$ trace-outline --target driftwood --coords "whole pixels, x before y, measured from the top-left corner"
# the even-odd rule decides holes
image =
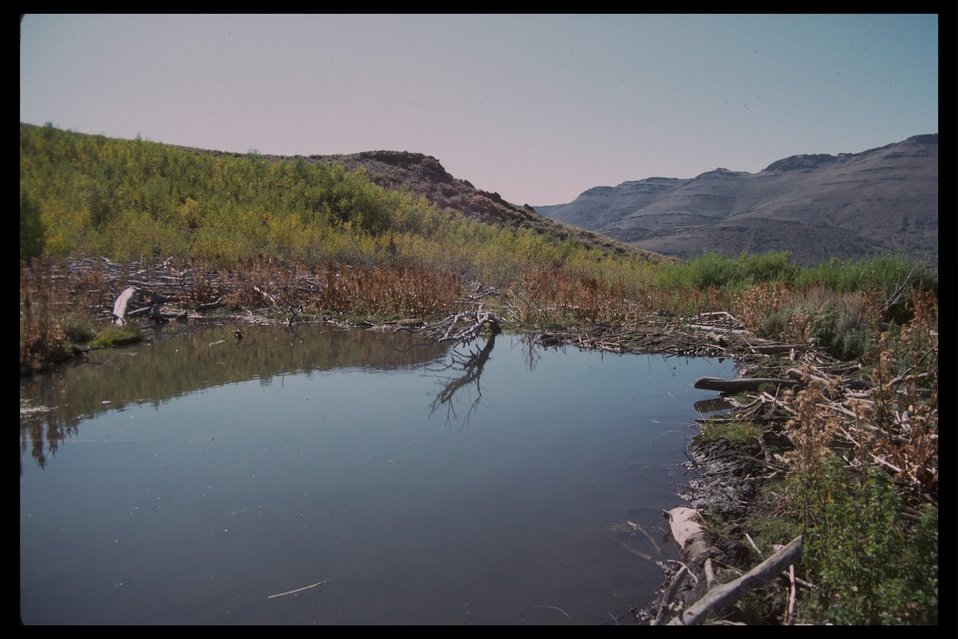
[[[724,393],[737,393],[750,390],[757,390],[763,385],[792,386],[799,384],[799,380],[789,379],[767,378],[743,378],[731,380],[725,380],[720,378],[708,377],[703,377],[695,381],[694,388],[699,389],[718,391]]]
[[[693,625],[698,623],[712,611],[732,605],[752,587],[765,583],[785,570],[800,557],[802,549],[802,537],[798,536],[791,542],[776,553],[745,574],[731,582],[719,585],[711,589],[698,601],[668,623],[671,625]]]
[[[702,331],[708,331],[724,333],[735,335],[745,335],[748,331],[744,329],[730,328],[720,326],[701,324],[690,324],[689,328]]]
[[[125,322],[125,318],[127,314],[127,307],[131,300],[138,290],[134,287],[127,287],[117,298],[115,302],[112,313],[113,319],[113,323],[118,326],[123,326]]]
[[[420,329],[427,335],[436,339],[441,342],[468,343],[477,338],[484,326],[488,326],[490,331],[494,335],[502,332],[501,326],[495,313],[490,311],[484,311],[481,306],[473,310],[457,313],[448,317],[433,325]],[[465,321],[465,328],[460,327],[461,321]]]
[[[205,303],[196,305],[196,311],[203,312],[208,310],[212,310],[220,308],[226,305],[223,301],[223,296],[221,296],[212,302]]]
[[[656,616],[651,625],[661,625],[664,623],[666,614],[677,589],[689,573],[687,566],[683,564],[677,573],[673,577],[669,585],[664,592]]]
[[[792,350],[799,351],[807,349],[807,345],[803,344],[755,344],[748,346],[752,351],[759,354],[773,354],[789,352]]]
[[[672,535],[678,545],[691,563],[707,555],[710,547],[708,535],[703,526],[697,510],[684,507],[677,507],[664,512],[669,522]]]

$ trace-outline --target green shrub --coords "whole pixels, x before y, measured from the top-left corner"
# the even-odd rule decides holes
[[[39,257],[43,252],[45,240],[45,229],[41,217],[40,205],[28,196],[24,191],[20,196],[19,230],[20,248],[20,259],[25,260],[35,257]]]
[[[800,269],[791,263],[789,253],[783,251],[752,255],[743,252],[737,259],[709,252],[686,262],[664,266],[661,270],[656,282],[660,286],[679,289],[738,288],[754,284],[776,282],[790,282]]]
[[[903,288],[905,298],[915,289],[929,289],[938,292],[938,270],[922,266],[901,255],[884,254],[860,260],[845,260],[834,258],[824,261],[813,267],[803,269],[796,275],[795,284],[802,288],[821,286],[836,292],[862,291],[878,289],[888,296]]]
[[[840,309],[833,306],[828,306],[818,315],[814,319],[812,325],[812,333],[817,346],[837,358],[848,361],[859,359],[867,350],[869,346],[869,338],[872,333],[865,318],[847,309]]]
[[[853,477],[846,473],[840,458],[832,454],[802,483],[806,505],[803,565],[810,570],[816,589],[809,592],[803,608],[813,620],[825,620],[839,624],[937,623],[938,573],[937,507],[926,509],[919,523],[909,530],[899,516],[902,501],[888,475],[878,467],[869,467],[863,477]]]

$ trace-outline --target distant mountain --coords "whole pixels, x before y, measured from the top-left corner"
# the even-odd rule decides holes
[[[789,250],[797,263],[812,264],[831,257],[858,258],[884,252],[899,252],[937,267],[938,259],[938,134],[913,136],[904,141],[855,154],[825,155],[798,155],[775,161],[759,173],[736,172],[720,168],[689,179],[655,177],[611,187],[592,187],[569,204],[534,207],[542,214],[565,223],[591,229],[641,248],[687,259],[708,251],[734,256],[742,252],[759,253],[771,250]]]

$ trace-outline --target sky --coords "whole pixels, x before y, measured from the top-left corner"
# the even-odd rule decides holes
[[[338,154],[374,150],[415,151],[436,157],[451,174],[516,204],[546,205],[570,202],[587,188],[656,176],[687,178],[718,168],[755,172],[790,154],[856,153],[938,130],[938,16],[933,14],[665,15],[81,15],[27,14],[20,24],[20,121],[88,133],[228,151],[286,155]]]

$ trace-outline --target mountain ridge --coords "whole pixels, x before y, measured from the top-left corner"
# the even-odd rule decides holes
[[[756,174],[719,168],[688,179],[655,177],[588,189],[570,203],[535,207],[538,212],[568,224],[591,229],[635,246],[685,259],[707,252],[736,256],[743,251],[789,250],[795,262],[810,265],[829,258],[860,258],[887,252],[900,253],[937,267],[938,257],[938,134],[925,134],[858,153],[793,155],[773,162]]]

